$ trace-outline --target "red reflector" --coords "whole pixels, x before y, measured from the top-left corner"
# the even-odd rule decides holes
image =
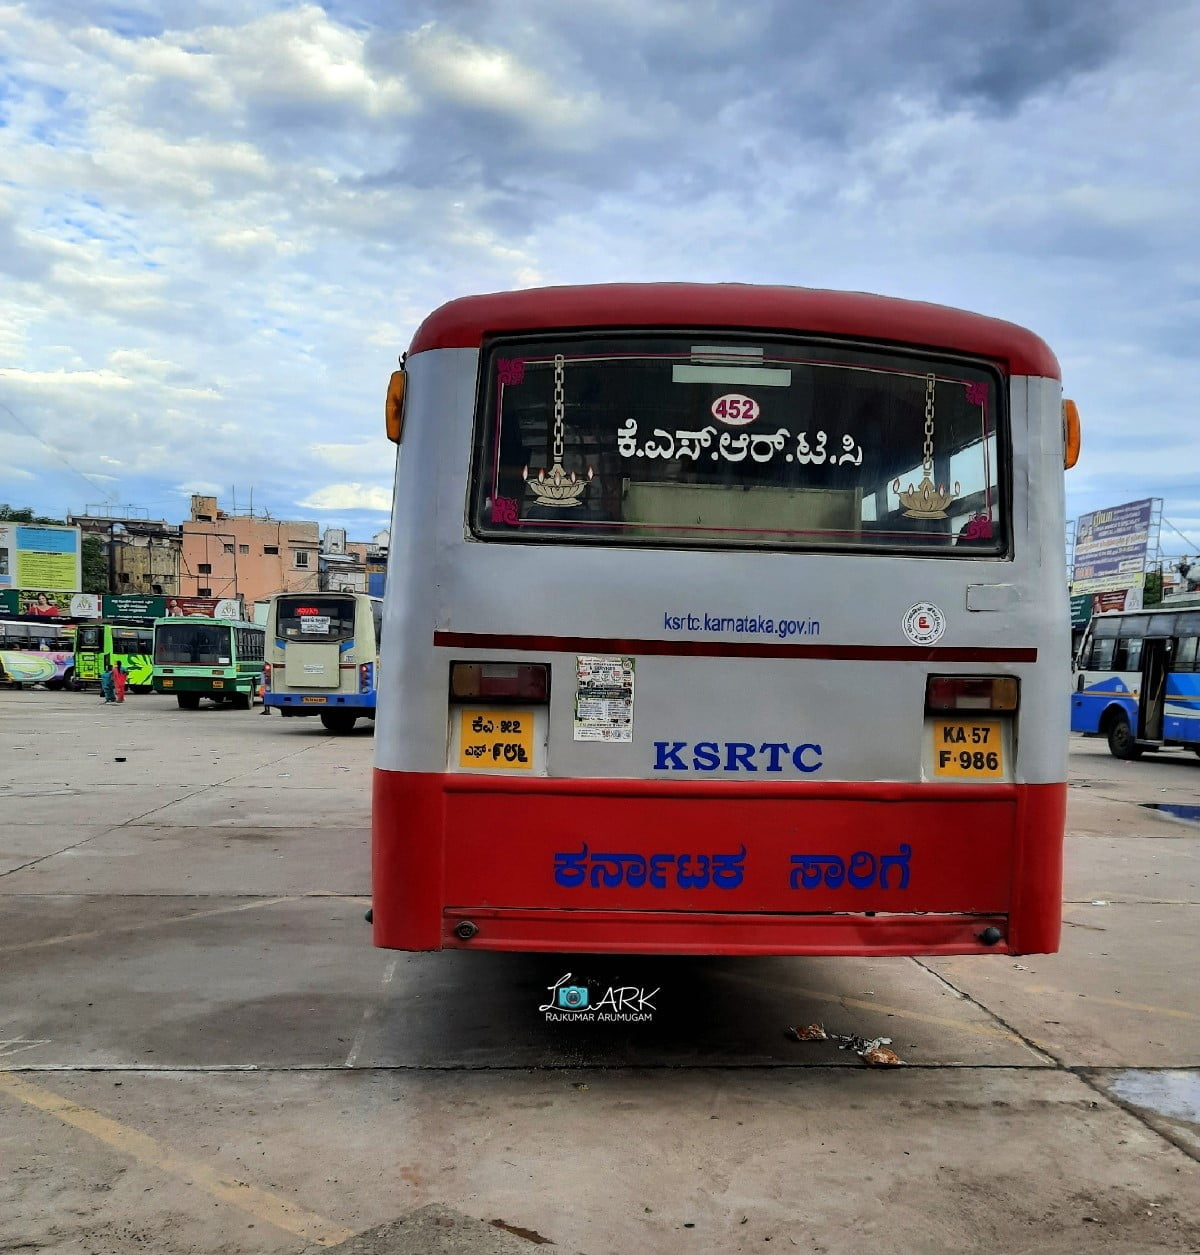
[[[451,663],[451,696],[456,699],[520,700],[543,703],[548,700],[549,667],[543,664],[488,663]]]
[[[927,678],[926,707],[930,712],[965,710],[1016,711],[1019,701],[1019,681],[1014,677],[977,677],[931,676]]]

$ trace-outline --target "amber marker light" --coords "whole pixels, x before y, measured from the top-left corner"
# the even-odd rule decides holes
[[[1067,399],[1062,402],[1064,449],[1064,469],[1074,468],[1078,460],[1081,446],[1081,434],[1080,419],[1077,404],[1072,400]]]
[[[403,408],[406,378],[405,371],[401,369],[392,373],[389,381],[385,405],[385,413],[386,433],[389,440],[398,444],[400,441],[403,423]]]

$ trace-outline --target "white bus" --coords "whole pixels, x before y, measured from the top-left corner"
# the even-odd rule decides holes
[[[359,718],[375,719],[382,599],[359,593],[323,592],[315,593],[277,593],[269,601],[265,622],[267,646],[263,704],[287,717],[319,716],[326,730],[336,733],[349,733]]]
[[[1059,942],[1070,626],[1066,592],[1063,469],[1078,453],[1078,414],[1062,397],[1058,361],[1037,335],[1009,323],[942,307],[861,294],[738,285],[642,284],[532,290],[455,299],[426,318],[388,389],[387,428],[398,449],[384,618],[390,653],[380,692],[373,792],[373,929],[380,947],[660,953],[888,954],[1055,951]]]

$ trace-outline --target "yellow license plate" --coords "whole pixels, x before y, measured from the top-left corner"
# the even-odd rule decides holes
[[[174,682],[173,679],[163,679],[162,682],[165,688],[173,687]]]
[[[213,687],[219,689],[224,687],[224,680],[215,680],[212,685]]]
[[[323,696],[304,696],[302,699],[302,704],[327,704],[327,698]]]
[[[1001,722],[981,719],[977,720],[933,720],[933,765],[935,776],[974,779],[1003,779],[1005,772]]]
[[[465,768],[529,770],[533,767],[533,712],[517,710],[489,710],[465,709],[460,712],[460,745],[459,766]]]

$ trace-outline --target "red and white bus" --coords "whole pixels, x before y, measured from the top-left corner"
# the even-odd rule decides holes
[[[390,649],[379,687],[373,795],[374,944],[399,949],[856,955],[1052,951],[1058,947],[1066,780],[1070,619],[1065,588],[1063,469],[1078,453],[1078,421],[1051,350],[1033,333],[1003,321],[943,307],[858,293],[737,285],[645,284],[531,290],[454,299],[424,320],[388,390],[387,425],[398,452],[383,630]]]

